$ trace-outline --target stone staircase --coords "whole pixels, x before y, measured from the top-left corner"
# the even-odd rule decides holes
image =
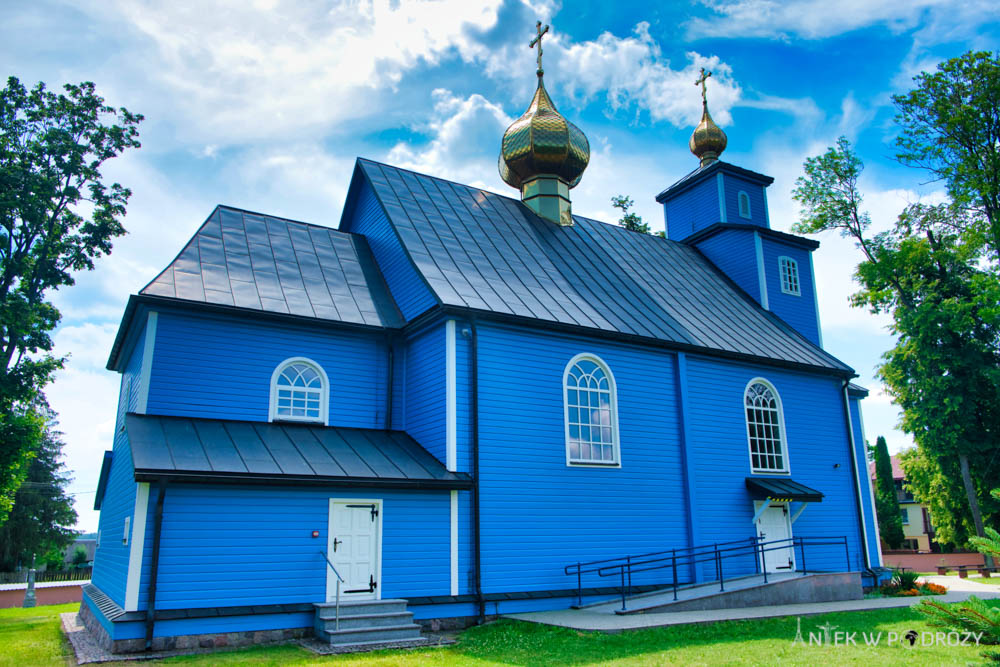
[[[340,603],[338,625],[336,603],[315,604],[314,628],[317,638],[334,646],[348,648],[387,645],[401,645],[414,646],[424,644],[429,641],[420,634],[421,627],[413,622],[412,613],[406,610],[407,599],[389,599],[345,602]]]

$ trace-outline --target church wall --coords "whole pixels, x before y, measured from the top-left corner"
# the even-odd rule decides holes
[[[790,325],[814,344],[819,344],[819,324],[817,320],[814,277],[811,268],[809,250],[762,236],[761,240],[765,271],[769,309]],[[782,293],[779,263],[780,256],[787,256],[797,262],[801,296]]]
[[[870,563],[873,567],[881,564],[881,549],[878,532],[871,479],[868,473],[868,463],[865,446],[866,440],[864,431],[860,400],[852,396],[850,402],[851,416],[855,440],[855,456],[860,476],[861,495],[864,511],[869,559]]]
[[[664,203],[669,239],[680,241],[695,232],[721,221],[718,185],[716,178],[712,177],[704,180],[679,194]]]
[[[697,247],[712,263],[755,300],[760,301],[760,287],[753,234],[750,230],[728,229],[698,243]]]
[[[445,365],[445,327],[442,321],[423,330],[406,341],[404,393],[402,397],[405,417],[402,426],[411,436],[442,463],[446,463],[446,416],[445,412],[446,392]]]
[[[148,406],[149,414],[257,421],[268,421],[271,376],[276,367],[289,357],[304,356],[323,366],[332,387],[329,403],[330,425],[378,429],[385,425],[386,350],[383,340],[370,334],[358,334],[317,327],[302,327],[283,323],[164,310],[159,316]]]
[[[382,499],[382,576],[380,584],[382,598],[446,595],[450,593],[450,492],[413,490],[184,485],[169,485],[164,506],[157,588],[157,609],[171,609],[314,602],[325,601],[327,566],[323,557],[328,545],[329,499],[334,498]],[[467,592],[466,578],[460,576],[461,593]],[[316,539],[310,535],[314,529],[320,533]],[[145,608],[145,595],[139,608]]]
[[[134,480],[131,452],[127,432],[123,429],[125,413],[137,410],[141,384],[140,372],[142,364],[147,324],[143,323],[138,327],[139,333],[132,343],[131,353],[127,356],[122,374],[117,416],[113,442],[113,461],[102,505],[98,527],[101,536],[100,545],[96,551],[92,581],[119,605],[124,606],[131,540],[130,534],[129,544],[123,544],[125,518],[130,516],[130,523],[135,521],[134,515],[137,485]]]
[[[826,494],[821,503],[811,503],[791,528],[795,536],[847,536],[852,569],[863,567],[855,485],[843,403],[842,381],[835,378],[693,356],[688,359],[689,425],[698,503],[695,520],[696,541],[703,544],[754,536],[753,507],[744,479],[751,475],[748,439],[743,404],[745,388],[752,378],[762,377],[775,386],[782,401],[791,479]],[[843,546],[809,548],[806,555],[809,568],[843,570],[846,564]],[[793,503],[793,513],[799,504]]]
[[[370,186],[362,180],[358,186],[358,195],[353,208],[348,210],[341,229],[365,236],[395,301],[406,319],[410,320],[436,304],[435,298],[418,275]]]
[[[744,178],[728,173],[723,173],[724,197],[727,215],[727,222],[739,224],[752,224],[767,228],[769,224],[766,202],[766,194],[764,186]],[[740,191],[746,192],[750,202],[750,218],[746,218],[740,215],[738,197]]]
[[[688,529],[680,446],[674,354],[550,332],[479,323],[480,478],[483,586],[485,592],[567,589],[576,587],[576,578],[565,575],[563,567],[571,563],[686,546]],[[563,399],[563,374],[569,359],[582,352],[597,354],[610,368],[617,384],[621,467],[567,467]],[[663,572],[635,576],[635,584],[664,580]],[[594,576],[583,582],[584,587],[614,585],[607,579]]]

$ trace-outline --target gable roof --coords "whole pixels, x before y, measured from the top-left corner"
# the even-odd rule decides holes
[[[359,158],[354,179],[362,175],[372,187],[409,258],[441,305],[662,341],[675,346],[826,369],[846,376],[854,372],[754,301],[693,247],[578,216],[573,227],[560,227],[539,217],[516,199]]]
[[[126,418],[136,481],[149,481],[164,476],[179,480],[201,482],[331,484],[387,487],[468,488],[472,481],[467,473],[451,472],[405,432],[274,422],[255,422],[148,415],[129,413]]]
[[[384,327],[398,327],[402,319],[364,237],[324,227],[246,211],[226,206],[218,206],[169,266],[141,290],[141,294],[317,318],[323,320]]]

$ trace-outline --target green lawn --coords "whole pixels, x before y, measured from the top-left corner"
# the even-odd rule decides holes
[[[161,664],[205,665],[302,665],[325,664],[370,666],[409,665],[581,665],[616,663],[626,665],[818,665],[912,665],[916,664],[961,665],[980,661],[981,649],[974,647],[886,647],[884,634],[881,647],[870,647],[863,645],[846,647],[793,645],[796,627],[795,617],[640,630],[617,634],[586,633],[506,620],[466,631],[455,646],[409,651],[384,651],[358,655],[320,657],[293,645],[261,647],[166,659]],[[0,665],[18,666],[73,664],[68,644],[60,634],[58,613],[75,610],[76,604],[25,609],[0,609]],[[802,628],[806,636],[822,624],[835,625],[838,632],[896,632],[901,636],[910,630],[925,631],[931,629],[907,608],[875,611],[830,614],[802,618]],[[136,667],[138,663],[119,663]]]

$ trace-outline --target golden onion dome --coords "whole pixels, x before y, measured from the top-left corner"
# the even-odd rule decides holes
[[[727,146],[727,137],[723,130],[714,122],[708,110],[707,105],[704,105],[702,118],[700,123],[695,129],[689,141],[690,150],[700,161],[703,166],[718,159]]]
[[[513,187],[520,189],[522,184],[540,175],[554,176],[565,182],[571,188],[578,184],[589,162],[589,143],[583,132],[559,113],[556,109],[544,86],[540,50],[539,52],[538,85],[531,103],[525,113],[508,127],[503,135],[499,166],[500,174],[504,181]]]

